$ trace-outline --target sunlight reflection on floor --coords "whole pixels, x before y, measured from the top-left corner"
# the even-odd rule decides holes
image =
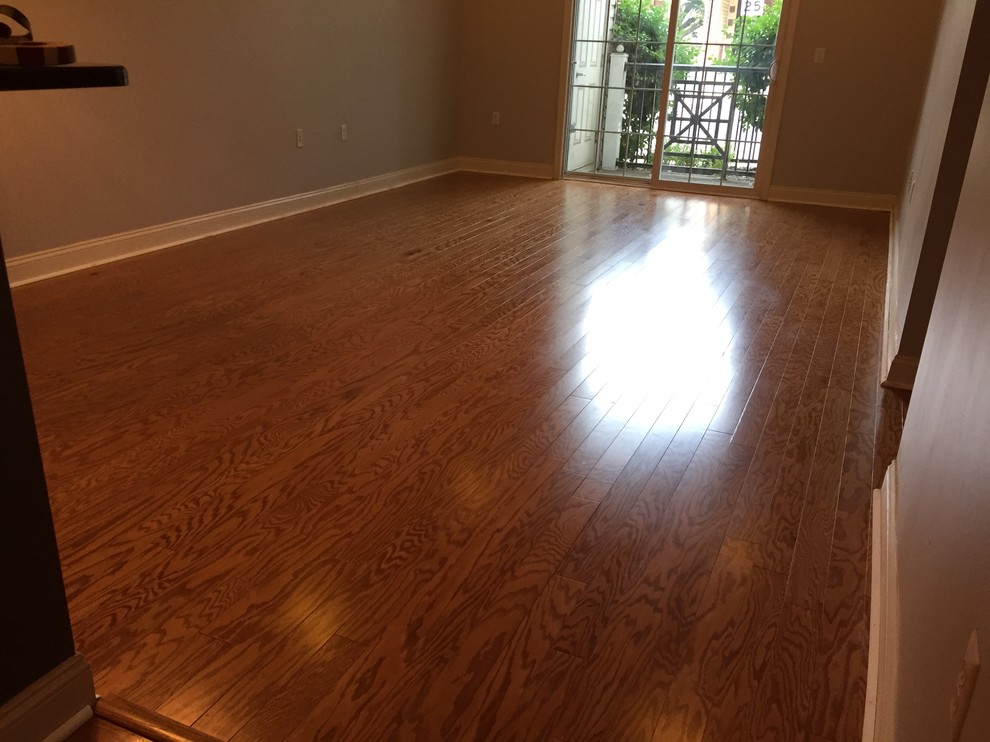
[[[711,287],[703,241],[705,230],[702,224],[688,224],[674,229],[648,254],[640,269],[626,270],[610,281],[601,280],[592,286],[592,295],[585,318],[587,353],[583,361],[585,370],[602,380],[610,391],[609,399],[636,397],[640,398],[668,396],[690,385],[727,383],[732,374],[730,363],[723,353],[731,338],[731,330],[724,321],[725,308],[720,306],[718,293]]]

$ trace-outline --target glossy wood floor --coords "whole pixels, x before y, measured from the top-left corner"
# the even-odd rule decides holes
[[[859,740],[865,692],[869,526],[878,405],[878,366],[887,240],[887,215],[677,195],[592,184],[456,175],[20,289],[15,292],[78,646],[96,670],[97,687],[222,738],[370,740]]]
[[[102,718],[93,717],[67,738],[67,742],[151,742],[147,738],[134,733]]]

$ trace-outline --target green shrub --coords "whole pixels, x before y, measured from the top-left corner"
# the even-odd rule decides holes
[[[742,16],[735,20],[731,45],[727,50],[725,58],[717,64],[743,68],[759,68],[755,70],[741,69],[737,76],[738,93],[736,105],[744,123],[748,126],[762,131],[765,115],[766,96],[764,92],[770,84],[769,70],[775,58],[775,46],[780,20],[782,0],[776,0],[772,5],[767,2],[763,15],[753,18]]]

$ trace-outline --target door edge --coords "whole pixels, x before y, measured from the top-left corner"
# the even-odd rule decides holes
[[[778,30],[776,47],[777,51],[778,81],[771,86],[768,96],[764,132],[759,160],[757,164],[757,174],[753,189],[758,199],[767,200],[772,182],[773,171],[787,85],[799,10],[800,0],[782,0],[784,3],[781,20]]]

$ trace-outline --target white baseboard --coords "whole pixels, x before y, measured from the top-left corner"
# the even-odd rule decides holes
[[[72,244],[7,260],[7,267],[11,286],[17,286],[166,248],[195,240],[324,207],[458,171],[458,158],[452,158],[315,191],[176,221],[169,223]]]
[[[0,740],[49,740],[64,739],[86,721],[91,715],[90,710],[96,698],[91,670],[81,655],[75,655],[58,666],[0,707]]]
[[[795,187],[775,186],[770,186],[768,193],[768,200],[775,202],[793,203],[847,208],[876,211],[892,211],[897,203],[895,195],[838,191]]]
[[[462,171],[517,176],[541,179],[554,179],[554,166],[550,164],[531,163],[469,157],[459,157],[458,162],[458,169]]]
[[[895,460],[888,469],[881,488],[873,494],[869,658],[863,738],[864,742],[890,742],[894,737],[894,721],[898,643],[898,599],[896,511],[897,497],[897,465]]]

